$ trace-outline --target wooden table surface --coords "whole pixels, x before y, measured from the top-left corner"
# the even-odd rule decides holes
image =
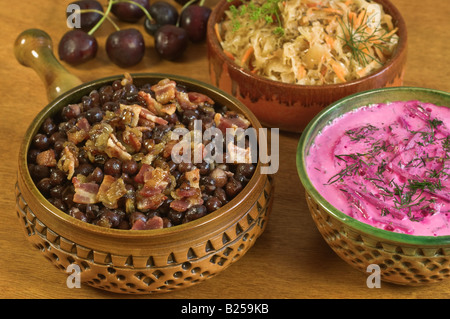
[[[299,134],[282,133],[280,137],[280,168],[276,176],[277,181],[273,208],[266,230],[243,258],[215,277],[190,288],[160,295],[142,296],[113,294],[85,286],[69,289],[66,284],[67,274],[58,270],[27,242],[16,215],[14,190],[19,145],[28,126],[35,116],[47,103],[44,87],[34,71],[19,64],[13,55],[13,42],[21,31],[31,28],[39,28],[46,31],[52,37],[55,47],[66,29],[65,8],[70,1],[14,1],[0,0],[0,33],[1,37],[0,56],[2,63],[0,70],[0,168],[0,211],[2,217],[0,231],[0,298],[142,298],[163,299],[216,298],[233,299],[250,298],[281,299],[339,298],[448,298],[450,294],[450,281],[421,287],[406,287],[383,283],[380,288],[368,288],[366,282],[367,274],[356,271],[340,259],[327,245],[317,230],[310,216],[305,201],[303,188],[297,177],[295,155]],[[409,50],[404,86],[418,86],[450,91],[450,65],[447,58],[450,47],[450,7],[448,1],[420,0],[392,0],[403,14],[407,24],[409,35]],[[153,48],[153,40],[146,34],[147,54],[139,65],[126,70],[130,72],[160,72],[178,74],[209,82],[205,44],[190,45],[183,59],[176,62],[170,62],[159,59]],[[104,50],[104,42],[112,27],[107,23],[96,33],[100,46],[98,58],[76,68],[64,65],[74,74],[86,81],[125,72],[109,61]],[[213,6],[215,2],[211,0],[206,4]]]

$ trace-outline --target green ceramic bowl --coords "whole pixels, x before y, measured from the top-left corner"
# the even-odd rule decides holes
[[[337,209],[322,197],[313,185],[307,174],[305,159],[316,137],[329,122],[345,113],[362,106],[390,101],[402,101],[417,100],[450,107],[450,93],[425,88],[405,87],[396,87],[371,90],[351,95],[334,103],[318,114],[307,126],[300,139],[297,151],[297,168],[300,179],[306,192],[306,197],[309,209],[318,229],[329,246],[344,260],[355,268],[367,274],[369,265],[377,265],[380,270],[381,280],[403,285],[418,285],[441,281],[450,277],[450,236],[418,236],[396,233],[376,228],[352,218]]]

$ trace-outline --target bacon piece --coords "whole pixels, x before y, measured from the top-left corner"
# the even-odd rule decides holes
[[[235,117],[231,117],[228,115],[223,116],[219,113],[215,113],[217,114],[214,117],[214,121],[216,125],[216,127],[220,129],[223,133],[226,133],[226,129],[229,128],[238,128],[247,129],[250,125],[251,123],[246,119],[239,115],[233,116]]]
[[[151,165],[143,163],[138,173],[134,178],[134,181],[141,184],[144,184],[147,179],[148,181],[149,176],[152,176],[150,175],[149,175],[154,168]]]
[[[99,189],[99,185],[94,182],[81,182],[78,177],[73,177],[72,180],[75,189],[75,193],[73,197],[73,201],[76,203],[83,204],[93,204],[98,202],[97,198],[97,194]]]
[[[181,187],[172,192],[173,198],[177,199],[178,198],[180,199],[197,195],[198,193],[198,189],[193,187],[183,188],[182,189]]]
[[[161,113],[165,113],[169,115],[171,115],[175,113],[177,109],[176,106],[177,105],[173,103],[169,103],[164,105],[163,105],[161,110],[160,111]]]
[[[139,91],[138,96],[142,98],[146,105],[149,110],[150,111],[155,114],[161,116],[165,114],[172,115],[176,110],[176,105],[172,103],[166,104],[162,104],[155,100],[151,95],[152,94],[143,91]]]
[[[143,179],[145,183],[143,187],[137,194],[137,208],[140,210],[156,209],[163,204],[163,202],[168,198],[163,193],[170,181],[170,173],[161,169],[162,168],[158,168],[151,170],[147,170],[143,175]]]
[[[142,98],[142,99],[145,103],[148,109],[152,112],[156,114],[158,114],[158,110],[162,108],[162,105],[153,98],[150,93],[145,92],[143,91],[139,91],[138,94],[138,96]]]
[[[190,98],[188,93],[184,92],[177,91],[176,94],[176,98],[180,106],[183,110],[189,110],[196,109],[198,106],[198,104],[191,102]]]
[[[176,89],[176,82],[172,80],[168,79],[162,79],[162,80],[157,83],[157,84],[152,86],[151,88],[155,93],[155,97],[158,102],[162,104],[166,104],[175,99],[177,90]]]
[[[169,124],[168,123],[167,121],[162,118],[157,116],[147,109],[141,108],[141,111],[140,116],[143,118],[158,124],[165,125]]]
[[[157,216],[153,216],[153,217],[148,219],[146,223],[146,228],[144,229],[158,229],[163,228],[163,220],[161,217]]]
[[[204,202],[202,198],[201,199],[201,194],[197,195],[181,199],[175,200],[170,203],[170,207],[175,210],[179,212],[183,212],[187,210],[191,207],[196,205],[200,205]]]
[[[102,202],[105,207],[112,209],[118,208],[118,200],[127,193],[124,182],[122,178],[117,179],[110,175],[105,175],[97,193],[97,201]]]
[[[195,188],[199,188],[200,174],[200,168],[199,170],[198,168],[193,170],[185,172],[185,176],[186,178],[189,182],[191,187]]]
[[[196,92],[189,92],[188,95],[190,101],[195,104],[200,105],[205,103],[205,102],[211,105],[212,105],[215,103],[211,98],[206,95]]]
[[[120,159],[124,161],[131,160],[132,156],[128,153],[126,149],[118,140],[116,136],[112,133],[111,133],[108,138],[106,147],[105,151],[108,156],[111,157],[115,157]]]
[[[49,167],[54,167],[58,164],[57,163],[54,150],[52,149],[50,149],[39,153],[37,156],[36,161],[38,165],[41,165]]]
[[[137,208],[140,210],[156,209],[163,204],[163,202],[168,198],[163,193],[171,181],[170,173],[160,168],[154,168],[144,163],[139,172],[135,178],[136,182],[136,179],[143,182],[144,186],[137,192]]]
[[[169,172],[158,167],[157,167],[148,174],[144,175],[145,188],[146,187],[152,189],[156,189],[160,191],[161,192],[167,187],[170,181],[170,174]]]
[[[184,212],[185,211],[190,207],[190,203],[188,199],[189,198],[182,198],[184,199],[175,200],[170,203],[170,208],[171,208],[176,211],[180,212]]]
[[[140,192],[136,199],[136,201],[137,209],[142,211],[149,210],[155,210],[162,205],[167,198],[168,197],[161,193],[159,193],[149,197],[141,196]]]
[[[120,104],[120,110],[121,114],[120,118],[125,119],[125,123],[123,124],[126,124],[132,127],[136,127],[138,124],[142,107],[137,105],[128,105]]]
[[[203,201],[201,191],[199,187],[199,183],[200,177],[199,169],[195,169],[185,173],[185,177],[190,184],[184,183],[178,188],[174,191],[170,192],[174,200],[170,203],[170,207],[176,211],[183,212],[195,205],[203,204]]]
[[[144,219],[139,219],[134,222],[132,228],[130,229],[135,230],[143,230],[158,229],[163,228],[163,220],[161,217],[157,216],[152,216],[154,217],[150,218],[146,221],[142,220]]]
[[[127,126],[126,127],[122,137],[123,141],[133,152],[137,152],[141,149],[142,143],[142,132],[140,129],[136,128],[131,128]]]
[[[67,136],[68,140],[76,145],[80,143],[89,138],[89,131],[91,127],[87,119],[83,117],[77,121],[76,125],[71,128],[67,133]]]

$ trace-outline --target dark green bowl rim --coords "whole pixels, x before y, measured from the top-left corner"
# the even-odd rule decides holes
[[[356,100],[386,93],[399,92],[403,93],[412,91],[417,93],[424,94],[447,100],[448,104],[442,106],[450,107],[450,93],[434,89],[404,86],[402,87],[392,87],[368,90],[350,95],[333,103],[316,115],[309,123],[301,134],[297,149],[296,160],[296,164],[299,177],[305,189],[315,202],[319,205],[329,214],[347,226],[363,234],[377,237],[380,239],[405,244],[434,246],[439,245],[446,245],[450,244],[450,236],[419,236],[393,232],[381,229],[359,221],[349,216],[337,209],[320,195],[307,175],[305,157],[308,151],[306,148],[314,131],[317,124],[324,120],[322,118],[334,119],[333,113],[339,108],[345,105],[350,105]],[[351,109],[363,106],[355,104]],[[412,97],[411,100],[415,100],[418,98]]]

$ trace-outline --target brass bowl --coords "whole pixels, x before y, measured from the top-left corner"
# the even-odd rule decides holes
[[[407,28],[402,16],[396,7],[388,0],[376,0],[393,19],[394,25],[398,26],[399,42],[396,51],[391,59],[381,68],[376,72],[356,80],[340,84],[318,85],[303,85],[289,84],[271,80],[244,70],[228,57],[224,53],[215,32],[214,27],[216,23],[220,23],[224,17],[224,13],[232,4],[239,5],[240,1],[221,0],[214,8],[209,18],[207,30],[207,43],[210,79],[212,84],[234,96],[242,102],[253,112],[263,125],[270,127],[275,127],[285,131],[296,132],[302,132],[310,120],[328,105],[346,96],[366,90],[394,86],[402,86],[407,54]]]
[[[338,101],[317,115],[306,128],[299,141],[297,152],[297,168],[299,176],[305,190],[307,203],[314,222],[324,239],[337,255],[354,268],[367,274],[369,265],[377,265],[380,269],[380,279],[384,281],[402,285],[414,286],[438,282],[450,278],[450,236],[417,236],[392,232],[374,227],[359,221],[341,212],[326,200],[316,189],[308,176],[305,159],[312,144],[321,130],[333,120],[348,112],[362,106],[390,101],[404,101],[417,100],[443,106],[450,107],[450,93],[423,88],[400,87],[379,89],[358,93]]]
[[[61,110],[64,105],[77,102],[92,90],[111,83],[123,76],[114,76],[83,84],[61,95],[42,110],[29,127],[20,148],[16,189],[16,212],[28,240],[48,259],[59,269],[68,275],[79,266],[81,283],[111,292],[136,294],[161,293],[191,286],[216,275],[241,258],[252,246],[265,229],[271,207],[273,190],[273,182],[271,176],[260,174],[260,163],[258,163],[254,175],[246,186],[235,198],[218,210],[202,218],[182,225],[156,230],[128,230],[110,229],[83,222],[57,209],[41,195],[30,176],[27,164],[27,152],[32,139],[45,119]],[[255,129],[262,127],[255,116],[243,105],[232,97],[206,84],[180,76],[161,74],[132,74],[134,84],[155,83],[164,78],[170,78],[190,89],[207,95],[220,104],[242,113],[247,117]]]

